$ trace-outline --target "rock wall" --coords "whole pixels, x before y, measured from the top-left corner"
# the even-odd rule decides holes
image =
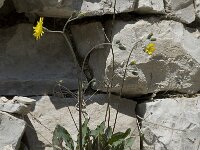
[[[108,87],[110,87],[111,111],[111,122],[113,126],[115,114],[120,103],[118,122],[116,127],[117,131],[123,131],[130,127],[135,138],[133,150],[147,150],[151,149],[158,150],[198,150],[200,141],[199,136],[200,131],[199,116],[200,67],[200,0],[95,0],[0,0],[0,96],[9,96],[0,98],[0,149],[19,149],[22,136],[26,137],[26,142],[22,141],[30,150],[43,150],[52,149],[50,144],[54,127],[59,123],[69,130],[75,140],[77,132],[69,113],[69,107],[72,111],[78,125],[77,100],[69,97],[70,89],[75,96],[78,90],[78,74],[83,66],[83,87],[89,86],[85,93],[84,99],[88,99],[86,105],[86,111],[90,115],[92,128],[103,121],[106,108]],[[44,17],[44,26],[53,31],[51,33],[46,30],[40,40],[35,40],[32,34],[33,27],[40,16]],[[156,50],[151,56],[144,51],[149,43],[155,44]],[[62,28],[65,23],[66,19],[77,15],[76,20],[69,23],[63,37]],[[70,46],[72,46],[80,67],[77,67]],[[63,84],[63,88],[57,89],[59,84]],[[69,38],[69,43],[66,43],[65,38]],[[85,58],[86,65],[81,64]],[[174,91],[175,95],[167,94]],[[21,96],[32,97],[30,99]],[[60,92],[64,92],[64,97]],[[58,32],[54,30],[62,30]]]

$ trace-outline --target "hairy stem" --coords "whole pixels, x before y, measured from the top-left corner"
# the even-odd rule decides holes
[[[141,39],[137,41],[136,41],[134,45],[129,54],[128,58],[126,62],[125,70],[123,75],[122,84],[120,90],[120,100],[118,104],[117,111],[114,124],[113,131],[114,132],[116,124],[119,111],[121,99],[123,95],[123,91],[124,83],[127,71],[128,66],[129,64],[130,58],[132,54],[133,50],[134,50],[138,43],[142,41],[142,39]]]

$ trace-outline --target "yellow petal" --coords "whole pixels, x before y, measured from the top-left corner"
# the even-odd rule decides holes
[[[43,27],[43,17],[40,17],[39,21],[38,21],[36,26],[32,28],[35,29],[33,31],[33,35],[36,39],[36,40],[40,39],[40,37],[44,34]]]

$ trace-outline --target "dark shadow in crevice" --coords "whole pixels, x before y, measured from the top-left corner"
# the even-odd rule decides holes
[[[13,3],[12,0],[5,0],[4,3],[4,4],[0,9],[0,28],[5,28],[16,25],[17,24],[22,23],[26,23],[28,22],[28,18],[25,15],[25,13],[17,13]]]
[[[41,141],[40,141],[38,137],[39,135],[34,128],[34,127],[28,117],[26,115],[25,120],[27,124],[27,125],[24,135],[24,141],[23,139],[24,144],[28,147],[29,150],[45,150],[45,144]]]

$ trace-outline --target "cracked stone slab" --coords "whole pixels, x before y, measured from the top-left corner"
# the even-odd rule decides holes
[[[81,24],[73,25],[69,28],[71,28],[72,36],[73,34],[73,39],[76,45],[79,55],[84,58],[89,51],[96,46],[98,47],[95,49],[103,49],[104,47],[104,46],[97,46],[106,42],[105,37],[104,29],[101,23],[102,22],[91,22],[93,23]]]
[[[52,140],[52,132],[55,128],[57,123],[64,126],[69,132],[72,136],[73,140],[77,138],[77,131],[69,112],[67,106],[70,109],[74,119],[78,127],[78,120],[79,114],[75,105],[77,104],[77,100],[70,98],[63,99],[54,97],[42,96],[44,97],[34,97],[37,101],[36,104],[31,113],[33,115],[28,115],[27,123],[35,129],[35,133],[31,128],[27,128],[26,134],[27,134],[29,144],[31,149],[44,150],[43,146],[49,144],[47,140],[51,142]],[[133,131],[136,136],[133,146],[133,150],[138,150],[140,145],[136,121],[136,117],[135,112],[136,102],[128,99],[123,98],[120,103],[119,112],[115,130],[116,132],[121,131],[125,131],[128,127]],[[104,121],[107,105],[107,94],[96,94],[98,95],[84,97],[89,100],[86,101],[86,109],[84,109],[90,117],[89,125],[92,130],[99,124]],[[113,126],[117,107],[120,100],[119,96],[111,95],[110,103],[111,105],[110,125]],[[51,150],[51,147],[45,147],[45,150]],[[46,140],[43,138],[45,136]]]
[[[1,111],[14,114],[25,115],[30,112],[31,105],[32,106],[35,102],[35,100],[30,98],[20,96],[16,96],[11,100],[10,100],[5,97],[0,97],[0,111]]]
[[[194,20],[195,22],[195,14],[194,1],[192,0],[164,0],[164,1],[166,5],[165,5],[166,7],[165,8],[167,13],[169,13],[168,15],[172,17],[174,17],[180,21],[184,23],[189,24],[193,22]]]
[[[25,115],[29,112],[29,110],[28,106],[25,105],[20,103],[0,103],[0,111],[3,111],[4,112],[16,114]]]
[[[36,101],[36,100],[31,98],[20,96],[15,96],[12,100],[12,101],[20,103],[27,105],[31,105],[35,103]]]
[[[36,41],[32,35],[33,31],[33,24],[19,24],[14,26],[3,29],[0,29],[0,59],[1,57],[0,68],[1,71],[0,76],[0,95],[19,95],[23,96],[32,95],[37,95],[52,94],[54,86],[58,84],[61,80],[63,84],[65,84],[68,89],[72,90],[76,90],[78,87],[77,72],[81,68],[76,68],[73,58],[64,38],[61,34],[47,33],[46,31],[43,36],[40,40]]]
[[[93,89],[97,89],[105,91],[111,80],[112,80],[112,91],[116,93],[120,93],[122,82],[127,61],[132,48],[135,46],[129,60],[123,88],[123,94],[129,96],[134,96],[162,91],[175,91],[192,94],[198,92],[200,89],[200,54],[200,41],[198,37],[199,32],[193,31],[189,28],[185,28],[182,23],[171,21],[167,21],[165,20],[161,21],[154,18],[151,18],[146,20],[132,21],[116,21],[113,31],[112,47],[114,54],[114,75],[112,79],[113,62],[112,49],[108,48],[103,51],[95,51],[90,55],[89,64],[94,75],[96,82],[92,85]],[[144,48],[149,42],[153,42],[156,46],[156,50],[154,54],[150,56],[144,52]],[[156,41],[149,41],[147,38],[150,33],[153,33],[153,38],[156,38]],[[106,30],[108,34],[111,27],[111,22],[107,22]],[[135,44],[135,42],[141,39],[141,43]],[[136,65],[131,65],[131,61],[135,61]]]
[[[0,110],[0,149],[3,150],[8,150],[8,148],[10,148],[9,150],[12,148],[14,150],[15,148],[15,150],[19,149],[20,144],[22,136],[25,130],[26,124],[26,122],[22,120],[8,114],[9,113],[1,112]]]
[[[179,150],[187,149],[188,150],[196,150],[199,148],[200,136],[199,138],[200,132],[200,120],[199,116],[200,112],[200,102],[199,100],[200,96],[197,97],[189,98],[184,97],[180,98],[176,98],[156,99],[151,102],[146,102],[139,104],[137,110],[137,114],[143,118],[146,118],[142,122],[141,130],[144,135],[143,141],[144,149],[148,150],[152,149],[157,150],[163,149],[174,150],[174,149]]]
[[[77,12],[81,12],[82,15],[87,16],[94,16],[108,14],[112,14],[114,11],[113,6],[114,8],[114,0],[13,0],[15,6],[18,12],[35,13],[36,13],[41,16],[55,17],[59,17],[66,18],[70,17],[72,13]],[[128,12],[133,11],[136,4],[136,0],[116,0],[116,9],[117,13]]]
[[[200,0],[194,0],[195,6],[195,10],[197,18],[200,19]]]
[[[0,9],[3,5],[5,0],[0,0]]]
[[[139,0],[137,6],[137,7],[134,11],[139,13],[146,14],[164,14],[165,12],[164,4],[163,0]]]

